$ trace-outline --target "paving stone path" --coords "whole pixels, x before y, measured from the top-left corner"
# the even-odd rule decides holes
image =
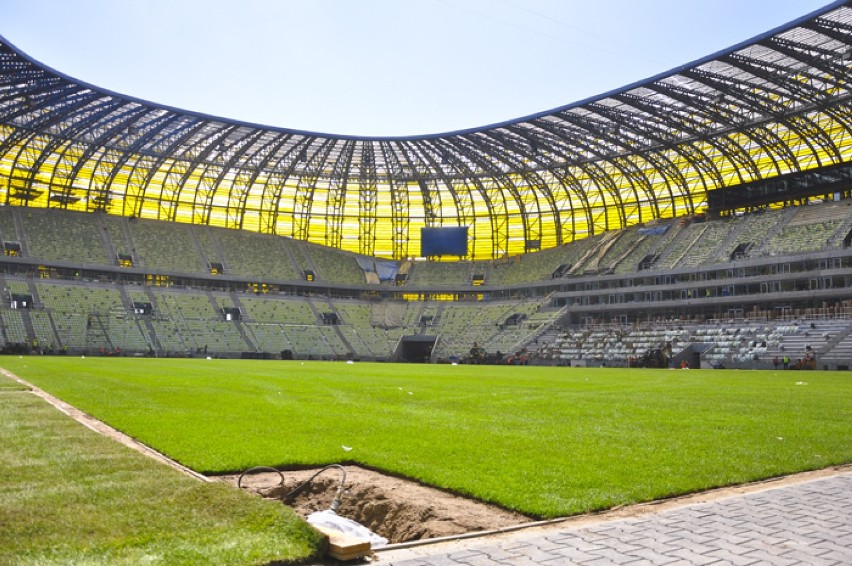
[[[776,487],[705,503],[694,503],[632,518],[609,520],[586,526],[562,527],[517,531],[510,534],[380,551],[375,556],[374,563],[385,566],[565,565],[569,564],[601,566],[610,564],[649,565],[806,565],[811,566],[852,565],[852,473],[846,472],[835,476]]]

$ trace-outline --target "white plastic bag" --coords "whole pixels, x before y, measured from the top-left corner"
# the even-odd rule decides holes
[[[376,534],[371,531],[366,527],[350,519],[338,515],[331,509],[312,513],[306,518],[309,524],[320,526],[365,540],[369,540],[372,548],[382,547],[388,543],[387,539]]]

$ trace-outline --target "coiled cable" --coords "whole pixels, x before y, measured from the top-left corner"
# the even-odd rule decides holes
[[[317,477],[324,472],[331,469],[336,468],[340,470],[341,476],[339,484],[329,509],[336,513],[341,503],[342,498],[345,492],[345,483],[347,474],[345,468],[339,464],[333,464],[325,467],[316,472],[309,478],[294,489],[282,497],[283,501],[288,502],[300,492]],[[261,466],[257,466],[246,470],[240,474],[237,485],[240,489],[242,486],[243,476],[260,471],[272,471],[278,473],[280,478],[280,485],[284,485],[284,477],[281,471],[273,467]]]

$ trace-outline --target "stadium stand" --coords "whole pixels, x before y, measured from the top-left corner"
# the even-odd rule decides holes
[[[409,273],[409,284],[413,285],[434,287],[449,286],[460,286],[470,284],[471,280],[471,266],[469,262],[461,262],[455,261],[451,262],[429,261],[427,262],[416,262]]]
[[[189,273],[203,273],[206,268],[206,262],[202,261],[200,251],[188,227],[184,225],[170,225],[165,223],[143,219],[127,220],[127,224],[134,245],[133,250],[134,257],[138,260],[140,266],[164,272]]]
[[[128,227],[128,221],[126,218],[109,216],[102,219],[105,230],[109,236],[109,240],[115,255],[109,263],[112,265],[120,264],[119,258],[122,257],[129,259],[129,265],[140,263],[135,252],[135,244]]]
[[[569,244],[536,252],[493,261],[492,277],[487,280],[493,285],[515,285],[533,281],[540,281],[556,276],[567,275],[586,254],[590,248],[596,244],[598,238],[591,237]]]
[[[320,281],[349,285],[364,285],[366,281],[363,270],[359,267],[354,255],[312,244],[293,242],[296,247],[301,250],[303,257],[308,259],[303,264],[303,270],[310,269],[314,271]]]
[[[224,275],[226,271],[225,263],[224,249],[217,236],[218,230],[205,229],[194,225],[192,232],[198,244],[202,254],[202,258],[205,262],[211,273],[214,271],[214,265],[219,264],[221,268],[219,275]],[[234,273],[245,273],[238,270]]]
[[[4,346],[25,345],[31,342],[24,324],[21,311],[14,309],[3,309],[0,313],[2,319],[5,343]]]
[[[221,246],[224,266],[228,273],[237,274],[256,280],[287,280],[291,281],[301,279],[299,272],[294,265],[293,260],[287,250],[287,243],[284,239],[230,230],[216,230],[210,235],[216,237]]]
[[[731,266],[758,258],[805,257],[837,250],[843,257],[817,261],[826,267],[845,265],[843,243],[834,236],[849,223],[848,206],[843,201],[748,214],[726,219],[663,223],[642,234],[643,227],[632,227],[616,237],[596,238],[522,256],[519,260],[486,262],[421,263],[425,273],[438,264],[442,281],[455,272],[454,286],[473,290],[468,301],[430,301],[428,292],[414,301],[399,300],[417,279],[402,287],[391,287],[396,298],[359,297],[363,285],[336,298],[311,297],[311,282],[302,290],[281,286],[262,292],[240,282],[237,291],[220,290],[221,282],[251,278],[237,272],[173,289],[150,286],[142,274],[134,284],[119,283],[107,270],[124,273],[128,270],[112,265],[107,255],[75,250],[77,261],[100,261],[103,269],[99,281],[81,277],[77,268],[56,279],[35,279],[12,273],[4,279],[7,296],[33,294],[35,309],[0,309],[5,345],[40,343],[43,349],[131,354],[240,356],[252,353],[299,358],[385,360],[395,359],[404,335],[434,336],[433,361],[463,359],[475,340],[490,354],[509,356],[524,350],[534,351],[536,363],[572,363],[622,365],[645,354],[651,347],[674,340],[674,357],[689,343],[700,349],[700,362],[709,366],[742,367],[766,366],[783,352],[801,352],[808,344],[819,361],[836,368],[848,366],[848,312],[843,304],[834,306],[831,314],[816,320],[814,328],[795,335],[764,310],[758,312],[766,321],[731,319],[726,330],[722,322],[682,323],[675,337],[665,321],[632,332],[588,331],[601,321],[575,323],[582,296],[570,303],[566,297],[581,294],[597,300],[624,294],[622,284],[645,274],[662,283],[672,276],[672,287],[689,301],[723,296],[727,287],[710,279],[703,295],[678,287],[674,271],[659,267],[668,258],[701,248],[702,262],[686,271],[693,286],[699,274],[715,277],[732,272]],[[544,297],[528,296],[509,286],[516,298],[493,301],[476,300],[501,287],[490,277],[475,288],[467,277],[475,270],[510,274],[510,267],[532,263],[547,265],[528,272],[524,283],[553,291]],[[211,277],[203,258],[223,258],[229,231],[195,226],[184,241],[197,241],[191,250],[198,276]],[[45,248],[29,245],[26,226],[56,226],[65,237],[98,227],[97,223],[74,224],[81,213],[38,210],[33,217],[22,220],[25,247],[36,252]],[[822,225],[819,249],[789,252],[785,256],[767,255],[770,245],[782,249],[785,231]],[[238,239],[253,250],[285,250],[292,242],[270,236],[241,234]],[[122,237],[132,244],[137,238],[123,219],[102,218],[109,242]],[[322,260],[307,264],[305,255],[316,246],[305,246],[295,254],[281,253],[292,276],[299,265],[323,266]],[[803,272],[808,292],[827,282]],[[28,256],[40,266],[43,259],[61,266],[52,247],[44,259]],[[632,308],[641,308],[644,292],[630,292]],[[94,250],[105,250],[104,237],[85,240]],[[639,270],[640,260],[654,254],[661,259]],[[148,302],[153,309],[147,314],[136,312],[135,306]],[[779,321],[799,317],[804,313],[783,311]],[[225,308],[239,314],[238,320],[225,320]],[[152,269],[170,267],[160,255]],[[610,282],[586,271],[606,272]],[[19,210],[6,210],[12,225]],[[327,324],[324,314],[334,314],[336,324]],[[634,270],[621,273],[623,264],[637,265]],[[437,290],[446,286],[432,283],[421,286]],[[708,234],[724,236],[705,244]],[[55,268],[38,276],[57,275]],[[547,273],[554,264],[563,270]],[[739,248],[743,256],[730,257]],[[573,258],[575,267],[565,267]]]
[[[695,229],[688,238],[684,238],[682,252],[679,245],[678,249],[669,251],[668,257],[674,258],[675,262],[669,265],[673,267],[684,268],[694,268],[707,262],[711,258],[719,257],[717,251],[721,242],[725,242],[732,230],[733,224],[729,221],[724,219],[716,222],[704,222],[695,225]]]
[[[259,297],[243,296],[240,300],[245,309],[247,320],[261,322],[275,322],[283,324],[302,325],[314,325],[318,323],[316,315],[306,300],[294,300]]]
[[[780,232],[765,240],[760,250],[762,254],[772,256],[796,254],[817,251],[831,245],[831,238],[844,221],[849,209],[845,206],[840,206],[832,203],[822,205],[801,207],[791,210],[792,214],[790,220],[781,228]]]
[[[74,263],[80,265],[107,265],[112,263],[107,257],[103,241],[102,231],[95,215],[81,213],[51,214],[49,210],[34,209],[20,215],[30,255],[46,260]]]
[[[7,208],[0,208],[0,236],[4,242],[18,242],[20,239],[17,232],[13,215],[15,209]]]

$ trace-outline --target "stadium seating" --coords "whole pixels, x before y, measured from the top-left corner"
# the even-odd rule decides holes
[[[135,246],[134,257],[139,261],[139,265],[164,272],[191,273],[204,273],[207,268],[207,261],[202,259],[199,248],[188,226],[179,224],[172,224],[148,220],[140,219],[127,222]]]
[[[117,288],[106,285],[72,284],[52,282],[40,282],[36,285],[38,294],[45,312],[33,312],[33,322],[40,321],[36,334],[42,345],[54,344],[74,349],[112,352],[117,348],[125,347],[129,350],[145,339],[137,337],[138,327],[134,330],[125,328],[124,316],[126,311]],[[111,330],[115,325],[116,341],[111,340]],[[54,332],[49,320],[53,321],[55,328]]]
[[[2,309],[0,312],[0,319],[2,319],[3,329],[5,336],[5,345],[22,344],[30,344],[24,323],[22,313],[17,309]]]
[[[372,323],[372,310],[369,304],[348,301],[344,302],[337,301],[334,306],[342,318],[340,326],[341,331],[357,355],[362,358],[388,359],[392,354],[402,332],[398,329],[391,330],[384,328],[377,328]]]
[[[511,354],[523,348],[534,349],[538,360],[545,363],[599,363],[621,365],[669,342],[676,358],[689,344],[701,345],[702,363],[732,367],[768,366],[773,358],[786,354],[798,359],[810,348],[819,359],[841,364],[852,345],[852,321],[846,318],[804,319],[786,323],[769,321],[758,322],[712,321],[701,323],[647,324],[636,327],[614,325],[592,329],[579,327],[558,332],[550,330],[564,311],[546,306],[546,300],[457,303],[429,302],[383,304],[369,301],[283,298],[198,291],[132,288],[120,289],[112,285],[42,281],[35,284],[40,303],[31,311],[2,308],[0,314],[6,344],[28,344],[33,335],[46,350],[64,347],[82,351],[147,352],[154,346],[165,355],[235,355],[247,351],[278,353],[289,349],[296,357],[320,359],[390,359],[403,335],[423,333],[438,337],[434,360],[462,359],[476,341],[490,353]],[[222,307],[235,307],[238,297],[243,313],[243,321],[224,321]],[[148,317],[131,312],[130,302],[148,302],[153,299],[154,313]],[[26,281],[7,277],[7,290],[24,293],[30,288]],[[323,324],[321,313],[339,314],[339,325]]]
[[[648,227],[633,228],[630,232],[637,233],[636,244],[632,246],[621,255],[612,254],[614,262],[608,267],[608,271],[620,274],[632,273],[640,270],[640,264],[645,257],[651,255],[657,255],[671,243],[679,234],[682,227],[679,222],[660,222],[655,224],[654,228],[665,231],[661,233],[651,231],[646,235],[639,237],[642,233],[642,229]],[[651,264],[647,269],[653,268]]]
[[[646,232],[648,225],[631,227],[619,233],[601,234],[558,247],[492,261],[460,262],[414,262],[411,267],[409,284],[431,287],[471,285],[473,275],[484,276],[484,286],[518,285],[560,277],[574,277],[589,273],[630,273],[638,270],[638,263],[649,253],[660,257],[650,269],[695,268],[731,261],[731,253],[741,244],[752,244],[746,256],[758,257],[801,254],[838,247],[852,224],[852,208],[845,202],[830,202],[701,222],[659,221],[651,225],[669,228],[663,234]],[[209,227],[177,224],[51,209],[23,209],[8,207],[0,210],[0,233],[5,241],[18,241],[31,258],[93,266],[115,264],[117,254],[133,257],[135,266],[158,273],[210,274],[210,263],[222,263],[227,275],[260,281],[304,281],[304,271],[313,271],[317,280],[340,285],[365,285],[365,275],[355,262],[355,255],[313,244],[275,236]]]
[[[350,354],[333,327],[329,326],[299,325],[286,325],[281,328],[292,345],[293,353],[297,358],[320,359],[343,359]]]
[[[302,264],[304,269],[313,269],[318,280],[347,285],[364,285],[366,281],[364,271],[359,267],[353,254],[347,253],[317,245],[301,242],[292,242],[296,247],[301,250],[303,257],[307,258]]]
[[[731,230],[727,240],[718,248],[719,253],[715,259],[719,262],[727,262],[733,259],[732,255],[740,246],[747,248],[746,255],[756,255],[757,251],[762,245],[770,231],[776,226],[784,222],[783,211],[769,211],[755,214],[747,214],[731,219]]]
[[[637,359],[650,350],[672,345],[672,354],[675,359],[691,345],[698,345],[702,363],[708,367],[745,368],[774,368],[773,361],[787,356],[794,360],[803,359],[808,351],[812,352],[818,361],[848,360],[846,348],[852,348],[852,319],[803,319],[786,322],[765,321],[761,323],[727,320],[661,325],[647,324],[640,327],[602,326],[594,330],[579,328],[565,330],[547,342],[542,342],[535,354],[542,359],[554,363],[598,363],[626,367],[630,358]]]
[[[667,256],[667,260],[660,263],[660,267],[694,268],[706,262],[712,257],[718,257],[717,249],[726,239],[732,229],[732,223],[725,219],[717,221],[692,224],[690,232],[683,240],[677,240]]]
[[[277,354],[286,351],[293,352],[293,346],[283,329],[281,324],[273,323],[266,323],[246,322],[243,326],[251,342],[256,345],[257,351],[273,354]]]
[[[458,286],[470,284],[471,266],[470,262],[460,262],[454,261],[450,262],[432,261],[426,262],[416,262],[409,274],[409,284],[414,285],[434,287],[447,286]]]
[[[51,319],[50,313],[44,310],[33,310],[29,313],[35,336],[42,348],[45,348],[50,351],[57,350],[62,345],[57,343],[57,337]]]
[[[302,279],[301,275],[287,249],[288,244],[286,240],[278,237],[259,234],[252,234],[233,230],[211,229],[221,246],[226,273],[256,279],[261,282],[273,280],[292,281]]]
[[[17,232],[13,215],[18,210],[10,207],[0,207],[0,238],[5,242],[16,242],[20,240]]]
[[[834,221],[818,222],[806,224],[798,224],[785,226],[775,238],[769,239],[761,249],[762,254],[773,256],[804,253],[818,250],[824,248],[839,225],[841,221]]]
[[[256,297],[247,295],[239,298],[245,310],[244,315],[248,321],[300,325],[314,325],[318,324],[318,318],[307,302],[303,300]]]
[[[253,350],[243,338],[233,321],[225,321],[221,311],[206,293],[199,293],[156,290],[154,294],[156,301],[155,308],[156,316],[153,322],[158,336],[164,335],[173,352],[183,352],[187,354],[230,354]]]
[[[135,245],[129,231],[127,218],[111,216],[107,216],[102,219],[103,226],[109,237],[109,239],[116,257],[112,258],[107,264],[114,265],[118,263],[118,257],[123,256],[130,257],[135,261],[136,257],[135,252]]]
[[[118,272],[113,255],[130,254],[138,271],[210,276],[210,263],[224,264],[223,284],[194,283],[178,287],[143,287],[141,275],[122,284],[68,270],[64,279],[35,279],[52,276],[50,269],[8,267],[5,281],[6,293],[33,294],[36,308],[22,311],[0,306],[0,324],[5,345],[30,344],[34,338],[46,349],[65,347],[78,351],[229,356],[251,353],[279,354],[289,350],[296,357],[322,359],[392,359],[403,335],[422,334],[437,338],[433,360],[463,359],[475,341],[489,352],[513,353],[524,348],[536,351],[540,363],[600,363],[622,365],[662,343],[673,342],[673,355],[687,355],[691,344],[701,352],[702,363],[732,367],[764,366],[784,351],[800,353],[808,346],[833,367],[848,361],[851,340],[843,312],[797,325],[767,320],[649,323],[636,326],[579,324],[556,331],[564,310],[550,306],[549,298],[515,297],[513,287],[549,282],[551,289],[571,289],[571,281],[582,276],[580,288],[612,295],[614,288],[587,275],[644,273],[672,269],[704,269],[742,259],[784,256],[793,258],[840,247],[852,224],[852,209],[847,202],[830,202],[703,221],[667,220],[635,226],[617,234],[602,234],[570,244],[495,261],[414,262],[407,285],[440,293],[447,286],[472,288],[467,301],[430,301],[430,293],[415,292],[418,301],[370,293],[354,255],[280,237],[200,226],[178,225],[67,211],[0,207],[0,234],[20,235],[25,258],[89,267],[101,265]],[[258,288],[256,293],[239,284],[225,292],[230,281],[290,281],[290,286]],[[154,308],[150,316],[133,312],[132,304],[151,302]],[[639,301],[644,293],[618,288],[627,301]],[[223,308],[239,309],[242,320],[224,320]],[[651,255],[657,260],[640,273],[638,263]],[[338,324],[325,324],[324,313],[339,315]],[[472,287],[473,274],[485,276],[482,287]],[[743,244],[751,244],[740,259],[731,256]],[[317,275],[314,284],[303,280],[306,269]],[[340,285],[346,291],[328,291],[326,285]],[[825,284],[844,285],[842,277]],[[398,290],[387,285],[382,292]]]
[[[49,260],[75,263],[85,265],[103,265],[111,263],[111,259],[107,257],[100,226],[95,215],[82,213],[72,213],[56,214],[46,209],[33,209],[21,214],[29,255]]]
[[[562,266],[566,267],[563,275],[567,275],[571,269],[576,269],[578,264],[591,248],[598,244],[600,236],[593,236],[579,241],[553,248],[495,261],[493,262],[492,275],[486,282],[490,285],[514,285],[526,282],[547,280],[553,277]]]
[[[218,237],[220,229],[192,225],[190,229],[201,250],[202,258],[209,265],[216,263],[222,264],[223,268],[225,263],[223,249]]]

